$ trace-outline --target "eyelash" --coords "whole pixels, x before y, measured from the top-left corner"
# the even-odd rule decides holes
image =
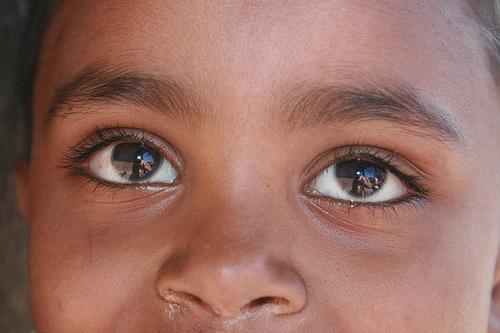
[[[431,201],[432,193],[422,177],[409,175],[403,172],[394,164],[393,160],[397,154],[391,151],[391,157],[381,153],[382,149],[356,144],[338,148],[324,154],[314,161],[308,172],[316,166],[319,160],[332,152],[333,156],[326,159],[326,162],[322,163],[321,167],[306,178],[305,192],[309,195],[313,195],[314,190],[309,187],[310,183],[324,171],[335,164],[352,159],[360,159],[374,163],[392,173],[409,189],[414,193],[407,196],[389,201],[381,202],[368,202],[346,201],[333,198],[326,196],[314,196],[317,198],[338,204],[344,204],[349,206],[349,208],[357,208],[359,207],[371,209],[379,209],[383,211],[389,210],[394,211],[396,206],[422,206],[423,203]]]
[[[59,168],[69,170],[68,177],[72,178],[81,177],[84,179],[84,183],[80,186],[79,190],[84,186],[88,184],[94,185],[93,192],[102,189],[107,191],[111,190],[117,192],[122,189],[139,188],[143,188],[146,186],[151,186],[151,184],[123,184],[104,181],[94,176],[83,169],[82,166],[88,158],[98,151],[116,142],[131,142],[144,144],[160,151],[162,150],[145,134],[144,130],[139,130],[135,133],[129,132],[119,127],[102,130],[96,127],[92,133],[87,132],[86,137],[82,136],[82,143],[75,146],[66,148],[62,153],[62,162]],[[166,158],[163,153],[163,158]]]
[[[360,207],[385,211],[389,210],[394,211],[396,206],[410,206],[414,205],[421,206],[425,202],[429,201],[432,193],[424,183],[421,177],[404,174],[392,161],[397,154],[393,152],[391,157],[381,153],[381,149],[357,144],[339,148],[324,154],[314,161],[307,173],[316,166],[323,156],[333,153],[333,156],[327,158],[316,172],[308,176],[305,187],[308,194],[312,196],[312,189],[308,188],[309,184],[325,170],[337,163],[351,159],[360,159],[375,163],[393,174],[408,188],[415,193],[404,197],[386,202],[349,202],[325,196],[314,196],[337,204],[349,205],[349,209]],[[134,142],[144,144],[156,149],[162,150],[145,134],[144,130],[137,130],[134,134],[119,127],[101,130],[96,127],[92,133],[87,133],[86,137],[82,137],[82,143],[62,151],[63,158],[60,167],[69,171],[68,177],[82,177],[84,182],[79,189],[88,184],[93,184],[93,192],[101,189],[118,192],[123,189],[138,188],[144,188],[145,184],[121,184],[104,181],[90,174],[81,167],[85,161],[96,152],[116,142]]]

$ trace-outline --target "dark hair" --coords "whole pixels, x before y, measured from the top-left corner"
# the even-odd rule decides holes
[[[33,94],[34,84],[37,72],[39,58],[42,46],[43,38],[52,21],[56,7],[63,2],[59,0],[33,0],[29,2],[30,7],[29,14],[26,19],[26,24],[20,45],[17,68],[19,73],[16,90],[19,104],[22,108],[23,112],[23,123],[26,130],[28,151],[31,147],[32,135],[32,118]]]
[[[490,62],[490,70],[498,84],[500,85],[500,0],[467,0],[475,16],[475,18],[482,28],[483,32],[483,36],[487,50]]]

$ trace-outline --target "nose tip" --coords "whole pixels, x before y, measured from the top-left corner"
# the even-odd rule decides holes
[[[195,263],[176,260],[176,263],[167,263],[162,269],[157,282],[157,294],[168,303],[178,305],[195,310],[201,309],[222,320],[234,320],[251,313],[266,312],[278,315],[292,314],[299,311],[304,307],[306,300],[306,291],[305,286],[299,274],[288,265],[257,260],[250,262],[223,265],[208,261]]]

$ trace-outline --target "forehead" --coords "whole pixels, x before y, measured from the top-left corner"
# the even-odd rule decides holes
[[[310,84],[365,86],[386,84],[406,86],[424,93],[424,98],[440,105],[450,113],[463,121],[469,113],[477,113],[479,101],[492,92],[492,80],[488,71],[487,60],[478,27],[469,14],[469,10],[462,2],[444,1],[415,2],[411,1],[311,1],[306,3],[298,1],[195,1],[183,2],[156,0],[146,2],[83,0],[66,2],[61,6],[47,35],[41,58],[39,76],[35,99],[39,101],[37,114],[43,113],[58,86],[69,81],[83,69],[93,64],[107,64],[157,73],[186,82],[212,101],[239,100],[249,107],[263,108],[260,104],[267,104],[281,92]],[[459,99],[455,96],[472,96],[476,97]]]
[[[275,2],[245,1],[192,1],[186,2],[150,1],[146,2],[85,0],[64,2],[51,32],[47,49],[54,49],[52,57],[71,60],[74,68],[81,61],[110,61],[135,62],[144,66],[145,58],[153,62],[149,66],[163,67],[167,61],[171,67],[178,67],[183,61],[193,66],[216,67],[238,74],[242,67],[252,67],[255,76],[261,76],[272,68],[292,65],[295,72],[304,66],[303,60],[317,60],[316,67],[323,71],[325,66],[330,69],[328,76],[362,61],[369,62],[377,57],[379,67],[392,58],[407,64],[406,58],[410,55],[423,61],[436,60],[432,51],[438,51],[448,62],[457,60],[464,65],[470,65],[475,59],[467,59],[474,55],[480,59],[477,34],[473,32],[474,22],[466,18],[467,8],[459,4],[438,1],[429,3],[385,0],[370,2],[346,1]],[[351,71],[368,70],[373,73],[374,69],[357,66]],[[395,71],[404,66],[393,63],[389,66]],[[309,66],[305,71],[309,71],[315,66]],[[416,52],[425,47],[425,52]],[[85,57],[75,57],[78,53]]]

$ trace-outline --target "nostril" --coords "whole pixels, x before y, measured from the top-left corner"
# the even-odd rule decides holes
[[[243,263],[239,262],[235,263],[229,261],[224,257],[217,262],[205,260],[199,262],[199,257],[193,258],[176,257],[176,261],[169,261],[164,264],[159,272],[155,287],[158,295],[165,301],[167,305],[174,303],[181,305],[187,310],[203,316],[208,314],[221,320],[231,320],[257,312],[278,315],[292,314],[301,311],[305,306],[307,295],[305,285],[300,275],[290,266],[279,261],[264,260],[258,256],[255,260],[247,260]]]
[[[189,293],[180,291],[176,291],[170,288],[163,293],[159,294],[160,297],[166,302],[170,304],[177,304],[177,305],[185,307],[184,304],[188,304],[191,303],[200,305],[204,305],[203,301],[198,297]]]
[[[245,306],[241,309],[244,311],[245,310],[255,311],[262,307],[267,306],[274,306],[279,308],[284,306],[286,307],[287,306],[289,302],[287,299],[279,297],[261,297],[259,298],[254,300],[250,302]],[[278,311],[279,314],[282,311]]]
[[[276,298],[277,297],[261,297],[249,303],[249,306],[252,307],[256,307],[267,304],[275,302]]]
[[[195,313],[202,309],[205,313],[210,313],[214,316],[218,316],[217,310],[208,304],[207,304],[200,298],[190,293],[182,291],[179,291],[169,288],[164,292],[158,294],[165,303],[169,312],[180,312],[184,313],[186,311],[195,312]]]

